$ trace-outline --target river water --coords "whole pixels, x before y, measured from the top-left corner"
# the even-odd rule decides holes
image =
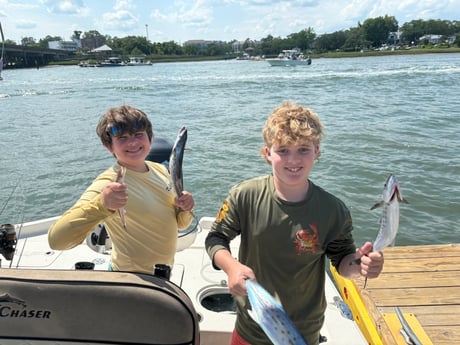
[[[321,158],[311,174],[311,179],[343,200],[352,211],[357,241],[373,240],[377,234],[381,209],[371,211],[370,207],[379,200],[387,176],[392,173],[398,177],[404,197],[411,203],[402,207],[397,245],[460,242],[460,154],[460,54],[431,54],[427,55],[323,59],[317,59],[308,67],[271,67],[264,61],[230,61],[161,63],[150,66],[107,68],[83,68],[72,66],[22,70],[5,70],[0,85],[0,114],[2,122],[0,193],[0,223],[30,221],[61,214],[74,203],[94,177],[113,163],[113,158],[101,145],[94,131],[99,117],[110,107],[122,104],[129,104],[144,110],[152,121],[155,134],[173,142],[180,126],[188,127],[188,147],[184,159],[184,186],[195,196],[197,216],[215,216],[230,187],[241,180],[271,171],[259,154],[262,127],[271,110],[284,100],[291,99],[308,106],[318,113],[326,128]]]

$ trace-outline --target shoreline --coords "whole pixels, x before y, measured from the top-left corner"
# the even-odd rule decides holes
[[[412,49],[379,51],[351,52],[333,52],[314,54],[310,54],[311,59],[328,58],[341,58],[364,57],[384,56],[405,55],[436,54],[451,54],[460,53],[460,48],[416,48]],[[227,56],[178,56],[146,57],[146,59],[151,61],[153,64],[157,63],[180,62],[196,62],[205,61],[228,60],[232,60],[236,59],[236,55],[231,57]],[[65,65],[78,65],[83,59],[74,59],[70,60],[49,62],[48,66]],[[264,59],[259,60],[249,60],[252,61],[264,61]]]

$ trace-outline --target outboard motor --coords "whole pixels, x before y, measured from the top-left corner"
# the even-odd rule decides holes
[[[147,160],[162,164],[168,167],[171,153],[173,146],[173,144],[166,140],[160,137],[154,136],[151,146],[150,152],[146,159]]]
[[[17,242],[17,238],[15,228],[13,224],[2,224],[0,227],[0,254],[4,256],[6,260],[12,260],[16,247]]]

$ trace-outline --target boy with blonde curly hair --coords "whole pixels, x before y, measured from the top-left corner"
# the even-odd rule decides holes
[[[372,245],[369,241],[357,250],[352,235],[352,220],[349,210],[342,201],[309,180],[309,174],[320,154],[320,143],[323,137],[323,126],[314,111],[288,100],[276,108],[268,118],[262,132],[264,144],[260,152],[272,169],[272,173],[242,182],[232,187],[214,222],[206,240],[206,247],[215,267],[224,270],[228,277],[229,291],[237,297],[237,318],[231,345],[272,344],[264,332],[250,316],[247,311],[250,307],[247,297],[246,279],[255,279],[272,295],[277,294],[283,307],[309,345],[319,345],[320,331],[323,324],[326,306],[325,291],[326,257],[330,259],[341,275],[348,278],[359,275],[375,279],[383,268],[383,257],[381,253],[372,251]],[[231,255],[229,242],[240,234],[241,238],[238,260]]]

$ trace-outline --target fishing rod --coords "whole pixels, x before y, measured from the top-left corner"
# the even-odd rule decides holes
[[[4,36],[1,24],[1,21],[0,24],[0,32],[2,39],[2,48],[0,60],[0,80],[2,80],[1,73],[3,69],[4,55],[4,45],[5,43]]]
[[[0,255],[4,256],[6,260],[10,261],[10,269],[12,264],[14,255],[15,254],[17,241],[20,236],[24,219],[24,212],[22,212],[22,218],[20,221],[20,225],[18,229],[14,224],[7,223],[0,225]],[[2,215],[7,205],[12,198],[15,194],[18,187],[20,183],[21,179],[18,180],[11,193],[4,204],[0,211],[0,216]]]

